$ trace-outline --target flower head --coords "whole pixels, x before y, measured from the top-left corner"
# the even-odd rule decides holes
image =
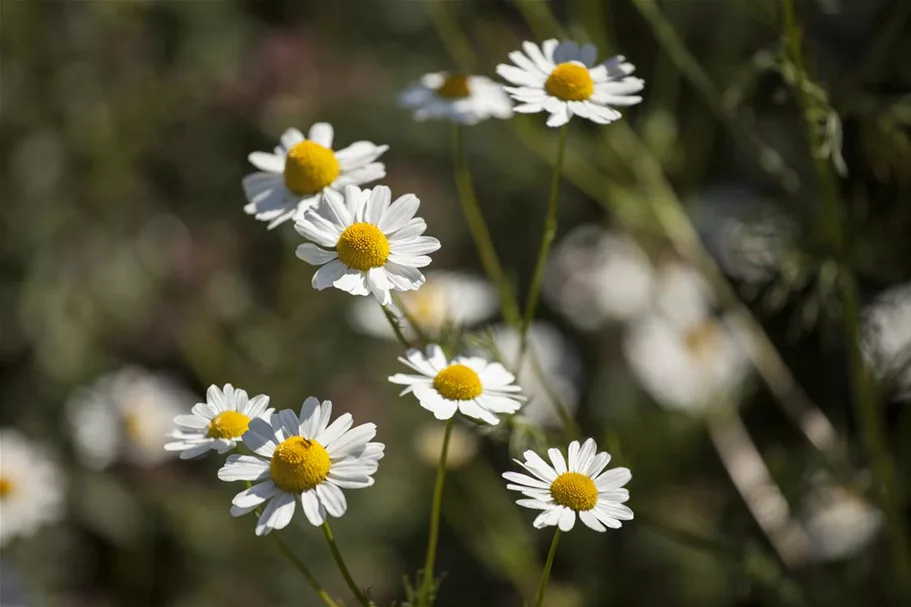
[[[632,478],[628,468],[617,468],[604,471],[612,456],[605,452],[596,453],[596,442],[589,437],[581,446],[578,441],[570,442],[567,461],[559,449],[552,448],[547,451],[552,465],[530,450],[524,453],[525,461],[514,460],[532,475],[514,472],[505,472],[502,476],[511,483],[506,488],[520,492],[528,498],[518,500],[517,504],[524,507],[544,511],[534,520],[533,527],[558,526],[563,532],[573,529],[577,516],[590,528],[602,532],[609,528],[621,528],[621,521],[633,520],[633,512],[624,504],[629,498],[628,490],[621,488]]]
[[[332,286],[352,294],[365,296],[372,293],[383,306],[391,303],[391,291],[407,291],[419,289],[425,280],[419,269],[430,264],[429,254],[440,248],[439,240],[422,235],[426,228],[424,220],[414,216],[420,204],[419,198],[409,193],[391,202],[391,190],[385,186],[378,186],[372,190],[362,190],[354,186],[346,186],[343,194],[327,189],[317,206],[306,211],[294,226],[300,234],[313,242],[300,245],[297,250],[297,256],[308,263],[321,266],[313,276],[312,286],[319,291]]]
[[[489,118],[510,118],[512,114],[512,103],[502,86],[486,77],[453,73],[427,73],[419,81],[408,88],[401,96],[400,101],[403,107],[414,110],[414,116],[416,120],[437,119],[445,119],[464,124],[475,124]]]
[[[194,406],[190,415],[177,415],[174,420],[178,428],[168,436],[174,440],[163,447],[168,451],[180,451],[180,459],[191,459],[202,455],[213,449],[221,454],[235,448],[248,428],[250,421],[255,418],[268,419],[274,409],[267,409],[269,397],[265,395],[259,395],[250,399],[244,390],[236,389],[230,384],[226,384],[222,390],[213,384],[208,390],[206,403],[199,403]]]
[[[341,517],[347,511],[347,501],[342,490],[368,487],[374,484],[373,476],[384,453],[384,444],[370,441],[376,434],[376,424],[369,423],[352,428],[353,418],[347,412],[329,424],[333,405],[328,400],[320,404],[316,398],[310,396],[304,402],[299,415],[290,410],[283,410],[271,415],[270,420],[255,418],[250,421],[248,430],[243,436],[243,443],[254,455],[231,455],[218,473],[220,479],[226,481],[254,481],[253,486],[235,496],[231,510],[232,517],[242,516],[265,504],[256,527],[256,535],[263,535],[286,526],[293,517],[298,499],[307,519],[314,526],[322,525],[328,516]]]
[[[424,353],[415,349],[409,350],[400,361],[418,374],[397,374],[389,378],[390,382],[406,386],[401,395],[413,392],[422,407],[432,412],[436,418],[442,420],[449,419],[458,411],[468,417],[494,425],[499,423],[498,414],[508,414],[517,412],[524,398],[520,396],[521,388],[515,384],[515,377],[499,363],[491,362],[479,357],[457,357],[449,361],[439,346],[431,343]]]
[[[563,126],[575,115],[604,125],[619,119],[622,115],[612,106],[630,106],[641,102],[642,98],[634,94],[644,89],[644,80],[630,76],[635,68],[620,55],[596,66],[597,49],[589,44],[580,47],[576,42],[549,39],[540,46],[530,42],[523,42],[523,52],[513,51],[508,55],[515,65],[500,64],[497,68],[497,73],[516,86],[504,88],[514,99],[522,104],[515,107],[514,112],[525,113],[549,112],[547,125],[553,127]]]
[[[61,517],[63,509],[64,480],[57,465],[51,460],[43,449],[32,443],[16,430],[4,428],[0,432],[0,509],[3,518],[0,527],[0,545],[5,545],[12,537],[30,535],[43,524],[55,521]]]
[[[248,202],[244,210],[262,221],[269,221],[269,230],[290,219],[296,219],[308,208],[316,204],[322,192],[329,189],[340,190],[347,185],[361,185],[385,177],[385,166],[375,160],[389,148],[385,145],[378,146],[368,141],[358,141],[339,151],[332,150],[334,131],[329,123],[316,123],[311,128],[306,139],[298,129],[290,128],[282,135],[280,145],[275,148],[274,153],[253,152],[247,158],[259,171],[246,176],[242,183]]]
[[[82,388],[75,392],[66,405],[77,454],[87,466],[99,469],[105,468],[121,457],[133,465],[148,466],[155,465],[171,455],[163,449],[174,417],[187,410],[196,399],[192,394],[166,377],[136,368],[129,367],[101,377],[90,386]]]

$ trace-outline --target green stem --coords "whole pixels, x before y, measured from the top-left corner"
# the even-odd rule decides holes
[[[561,128],[551,184],[550,193],[542,238],[529,292],[527,298],[521,333],[521,342],[519,361],[520,367],[526,350],[528,329],[534,316],[540,294],[541,285],[548,255],[556,233],[557,225],[557,209],[564,157],[569,123]]]
[[[365,607],[369,607],[374,604],[366,596],[354,581],[343,559],[334,539],[328,520],[323,523],[322,528],[331,552],[336,563],[346,583],[357,599],[359,603]]]
[[[454,175],[461,205],[487,277],[499,288],[503,316],[507,323],[514,326],[519,325],[520,313],[509,283],[506,278],[476,198],[467,161],[467,156],[464,141],[464,127],[456,122],[453,131],[453,153]]]
[[[446,463],[450,438],[454,423],[455,415],[446,422],[438,467],[432,505],[428,544],[423,574],[422,585],[419,597],[419,606],[424,607],[429,607],[432,603],[434,576],[434,569],[438,539],[439,527],[442,503],[442,498],[446,469]]]
[[[329,607],[338,607],[337,603],[328,594],[319,584],[307,568],[282,541],[276,532],[269,534],[280,551],[293,566],[302,574],[309,585],[314,590],[325,605]]]
[[[906,599],[911,598],[911,556],[908,545],[908,532],[903,521],[895,483],[895,471],[887,446],[880,404],[868,373],[860,347],[860,306],[856,280],[850,272],[844,272],[840,281],[844,308],[845,336],[854,398],[855,416],[871,462],[872,471],[877,485],[877,498],[884,513],[893,551],[894,580],[899,584],[899,589]]]
[[[412,347],[408,339],[404,335],[397,319],[392,311],[387,307],[381,305],[381,308],[391,327],[399,342],[407,349],[411,349]]]
[[[537,595],[536,603],[536,607],[542,607],[544,600],[552,566],[561,533],[560,529],[558,527],[555,531],[554,535],[543,571]]]

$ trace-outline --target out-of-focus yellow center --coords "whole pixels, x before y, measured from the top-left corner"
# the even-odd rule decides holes
[[[270,466],[270,476],[274,483],[282,490],[288,493],[297,494],[311,490],[322,482],[327,477],[331,465],[330,458],[326,450],[318,442],[298,436],[294,436],[287,439],[277,446],[273,454]]]
[[[546,90],[555,97],[565,101],[580,101],[588,99],[594,93],[594,83],[587,68],[577,63],[568,62],[557,65],[548,77],[545,83]]]
[[[142,437],[141,417],[135,412],[124,412],[122,418],[123,428],[126,436],[134,442],[139,442]]]
[[[385,264],[390,252],[390,245],[388,240],[381,230],[373,224],[367,223],[355,223],[344,230],[339,239],[337,246],[337,251],[340,261],[350,268],[366,271],[372,268],[381,267]]]
[[[250,418],[245,415],[235,411],[224,411],[211,420],[207,433],[207,437],[211,438],[228,439],[239,438],[245,433],[248,428]]]
[[[482,384],[478,375],[473,369],[461,364],[454,364],[448,366],[438,373],[434,379],[433,384],[434,388],[446,399],[459,401],[474,399],[483,392]]]
[[[307,195],[316,194],[333,183],[340,173],[340,166],[332,150],[307,139],[299,143],[290,149],[287,155],[284,172],[285,183],[288,189],[297,195]]]
[[[7,497],[15,490],[15,485],[12,480],[6,477],[0,477],[0,500]]]
[[[448,99],[456,99],[465,98],[470,96],[470,90],[468,84],[468,77],[463,74],[451,74],[446,79],[442,85],[437,89],[436,94],[441,97]]]
[[[551,485],[550,489],[551,495],[556,503],[576,511],[585,511],[593,509],[597,503],[598,491],[594,481],[588,476],[574,472],[567,472],[558,476]]]
[[[402,296],[409,312],[422,327],[437,328],[442,326],[447,312],[442,289],[429,283],[425,283],[419,290],[407,292]]]
[[[684,343],[686,348],[693,357],[697,359],[707,359],[721,345],[722,339],[721,331],[715,323],[711,321],[707,321],[690,327],[684,335]]]

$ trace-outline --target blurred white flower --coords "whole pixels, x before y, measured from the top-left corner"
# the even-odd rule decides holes
[[[6,545],[14,536],[30,536],[42,525],[59,520],[63,514],[65,481],[57,465],[42,448],[28,440],[17,429],[3,428],[0,432],[0,515],[0,546]]]
[[[817,486],[805,499],[802,517],[803,524],[810,538],[810,559],[817,562],[847,559],[865,548],[879,533],[883,520],[882,513],[860,497],[834,484]]]
[[[498,307],[498,297],[495,289],[486,280],[468,274],[445,271],[431,271],[426,274],[426,283],[418,290],[401,293],[401,301],[405,308],[423,330],[437,337],[446,325],[457,327],[470,326],[492,315]],[[369,300],[356,300],[352,312],[353,322],[359,329],[368,334],[392,340],[397,339],[382,309]],[[403,322],[403,331],[407,337],[413,338],[414,334],[409,323]],[[389,307],[399,319],[404,316],[394,301]]]
[[[512,117],[512,103],[502,86],[486,77],[456,73],[439,72],[426,74],[417,82],[404,91],[400,97],[400,102],[405,108],[414,110],[414,116],[416,120],[437,119],[445,119],[465,124],[475,124],[489,118],[499,118],[504,119]]]
[[[250,399],[244,390],[235,388],[230,384],[226,384],[223,390],[214,385],[210,386],[207,392],[207,402],[194,405],[190,415],[178,415],[174,419],[177,428],[168,435],[173,441],[164,445],[166,451],[180,451],[180,459],[190,459],[201,456],[212,449],[222,454],[235,448],[248,428],[249,422],[254,418],[268,419],[274,410],[268,407],[269,396],[259,395]]]
[[[308,209],[295,225],[297,232],[312,242],[299,245],[296,255],[308,263],[319,266],[311,282],[314,289],[322,290],[332,286],[353,295],[366,296],[371,294],[384,306],[391,303],[391,291],[405,291],[418,290],[426,279],[418,269],[431,264],[429,254],[441,248],[438,239],[421,235],[427,229],[424,220],[414,216],[420,205],[419,198],[409,193],[391,201],[391,191],[386,185],[364,190],[350,185],[345,187],[344,195],[327,188],[316,207]]]
[[[634,516],[632,510],[623,504],[629,499],[629,491],[622,487],[632,478],[629,469],[623,467],[604,471],[612,457],[606,452],[597,453],[596,442],[589,437],[580,447],[579,441],[572,441],[568,448],[568,462],[559,449],[552,448],[548,450],[551,465],[530,449],[524,453],[525,461],[514,460],[532,475],[514,472],[505,472],[502,476],[512,483],[507,485],[507,489],[521,492],[527,499],[516,500],[518,505],[543,512],[535,519],[533,526],[538,529],[548,526],[558,526],[561,531],[569,531],[574,527],[577,515],[585,525],[596,531],[603,532],[608,528],[620,528],[623,521],[633,520]]]
[[[332,405],[330,401],[319,402],[315,397],[308,397],[303,404],[299,415],[288,409],[272,414],[270,422],[257,417],[250,421],[249,429],[243,436],[244,444],[254,455],[231,455],[217,474],[222,481],[253,481],[255,485],[236,495],[232,502],[231,516],[240,517],[264,505],[255,529],[256,535],[264,535],[287,526],[293,517],[298,499],[307,519],[314,526],[322,525],[328,516],[342,517],[348,508],[343,489],[365,488],[374,485],[373,477],[384,454],[384,444],[370,441],[376,434],[376,424],[368,423],[352,428],[353,418],[346,412],[330,424]]]
[[[400,395],[413,393],[423,408],[432,412],[437,419],[447,420],[453,417],[457,411],[472,419],[494,425],[500,422],[498,415],[515,413],[522,405],[521,387],[515,384],[515,377],[498,362],[490,362],[480,357],[455,357],[450,362],[437,344],[429,344],[425,352],[415,349],[410,350],[399,360],[418,374],[397,374],[388,378],[391,383],[407,386]]]
[[[504,88],[514,99],[522,104],[513,109],[519,113],[549,112],[547,126],[558,127],[568,123],[574,114],[602,125],[618,120],[622,114],[611,106],[630,106],[640,103],[642,98],[636,94],[644,88],[644,80],[630,76],[636,68],[621,55],[596,66],[597,48],[589,43],[581,47],[575,42],[549,39],[540,46],[528,41],[523,43],[524,53],[516,50],[508,54],[514,65],[503,64],[497,65],[497,73],[516,86]]]
[[[452,427],[447,453],[446,466],[449,470],[459,468],[471,461],[478,451],[478,435],[458,425]],[[444,425],[434,423],[424,425],[416,431],[414,441],[414,448],[421,460],[429,466],[436,467],[439,462],[445,431]]]
[[[128,367],[101,377],[89,386],[78,389],[67,402],[67,412],[77,453],[84,464],[97,469],[105,468],[121,458],[134,465],[151,466],[171,456],[163,449],[174,417],[188,409],[196,399],[192,394],[166,377],[133,367]]]
[[[576,386],[581,375],[581,363],[578,355],[569,342],[554,326],[541,322],[533,322],[529,329],[528,340],[528,351],[522,365],[517,374],[518,382],[528,400],[519,413],[520,418],[538,427],[555,427],[562,423],[552,400],[554,396],[571,416],[577,410],[580,395]],[[517,366],[521,346],[519,332],[504,325],[499,325],[493,329],[495,345],[507,368],[514,370]],[[539,374],[545,380],[546,384],[539,379]]]
[[[633,239],[627,235],[608,231],[596,225],[586,225],[575,229],[559,243],[548,266],[544,286],[544,296],[550,305],[562,313],[568,320],[581,329],[594,330],[607,320],[626,321],[650,306],[653,283],[653,268],[647,256]]]
[[[881,294],[869,305],[864,309],[862,316],[862,349],[868,364],[879,377],[896,382],[901,397],[907,398],[911,389],[911,284],[905,284],[888,290]]]
[[[316,204],[321,193],[330,189],[340,191],[345,185],[360,185],[381,179],[386,175],[384,164],[374,161],[389,148],[385,145],[378,146],[368,141],[358,141],[339,151],[332,150],[334,131],[329,123],[316,123],[311,127],[307,138],[296,128],[288,128],[281,137],[281,141],[272,154],[265,152],[253,152],[247,158],[259,171],[246,176],[241,184],[249,202],[245,207],[246,213],[254,215],[256,219],[269,222],[267,228],[271,229],[290,219],[298,219],[306,209]]]
[[[698,271],[686,264],[676,261],[667,261],[659,265],[655,278],[653,294],[654,308],[667,319],[679,325],[696,325],[712,313],[713,299],[710,288]]]

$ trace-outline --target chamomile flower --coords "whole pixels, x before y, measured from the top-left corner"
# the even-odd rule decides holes
[[[171,455],[163,449],[174,417],[187,410],[196,399],[192,394],[168,378],[141,369],[129,367],[101,377],[90,386],[79,389],[68,401],[67,408],[77,454],[86,465],[99,469],[106,468],[121,457],[133,465],[148,466],[157,464]]]
[[[306,138],[297,128],[290,128],[285,131],[273,153],[253,152],[247,158],[259,171],[246,176],[241,183],[248,201],[244,211],[259,220],[269,222],[267,228],[271,229],[290,219],[296,219],[308,208],[316,204],[321,193],[328,189],[340,190],[347,185],[360,185],[381,179],[386,175],[384,164],[374,161],[389,148],[385,145],[378,146],[368,141],[358,141],[338,151],[332,149],[334,134],[333,127],[327,123],[316,123],[310,129]]]
[[[426,274],[426,282],[419,290],[402,293],[401,304],[421,328],[432,335],[438,335],[447,325],[459,328],[472,325],[487,318],[497,310],[498,298],[495,288],[487,281],[473,275],[447,271],[431,271]],[[357,300],[352,312],[354,324],[365,333],[379,337],[395,340],[396,338],[382,309],[370,300]],[[403,317],[403,312],[394,301],[389,307],[397,317]],[[413,333],[410,323],[405,323],[403,330],[407,336],[412,337]]]
[[[525,462],[514,460],[532,475],[508,471],[502,475],[509,482],[507,489],[521,492],[527,498],[516,500],[518,505],[528,508],[543,511],[532,524],[538,529],[548,526],[557,526],[564,532],[572,529],[578,516],[587,527],[603,533],[608,528],[621,528],[622,522],[633,520],[633,511],[623,504],[629,499],[629,491],[622,487],[632,478],[628,468],[616,468],[604,471],[612,456],[605,452],[596,453],[597,449],[595,441],[589,437],[582,445],[577,441],[570,442],[567,461],[560,450],[553,448],[548,450],[551,465],[530,449],[524,453]]]
[[[569,122],[573,114],[600,124],[607,124],[621,118],[621,114],[613,107],[637,105],[643,99],[636,94],[644,88],[644,80],[630,76],[636,68],[621,55],[596,66],[597,48],[589,44],[580,47],[576,42],[549,39],[539,46],[531,42],[523,42],[523,52],[513,51],[508,55],[515,65],[500,64],[496,72],[515,86],[504,88],[520,105],[513,108],[516,113],[536,113],[544,111],[550,114],[546,124],[551,127],[559,127]]]
[[[244,390],[235,388],[230,384],[226,384],[222,390],[213,385],[208,388],[206,403],[196,403],[189,415],[178,415],[174,419],[177,429],[168,436],[174,440],[164,445],[166,451],[180,451],[180,459],[190,459],[201,456],[211,450],[221,454],[235,448],[254,417],[268,420],[274,409],[268,407],[269,397],[261,394],[250,399]]]
[[[524,399],[520,394],[522,388],[515,384],[515,377],[499,363],[488,361],[480,357],[456,357],[449,362],[439,345],[430,344],[424,353],[416,349],[410,349],[400,361],[418,374],[397,374],[388,378],[391,383],[407,386],[400,395],[413,393],[422,407],[432,412],[437,419],[444,420],[450,419],[458,411],[467,417],[493,425],[499,424],[498,414],[510,414],[518,411]]]
[[[441,248],[438,239],[422,235],[426,228],[424,220],[414,216],[420,204],[419,198],[409,193],[391,202],[391,190],[385,186],[364,190],[354,186],[345,186],[344,195],[327,188],[316,207],[307,210],[294,226],[300,234],[313,242],[300,245],[297,249],[297,256],[308,263],[320,266],[312,278],[312,286],[319,291],[332,286],[354,295],[368,296],[372,293],[383,306],[391,303],[391,291],[409,291],[419,289],[426,279],[419,269],[430,264],[429,254]]]
[[[861,347],[867,363],[875,374],[897,391],[900,398],[907,399],[911,394],[911,284],[904,284],[890,289],[882,293],[863,310]]]
[[[57,520],[62,516],[64,480],[58,467],[43,449],[29,441],[18,430],[6,428],[0,430],[0,513],[0,546],[7,544],[13,537],[30,535],[43,525]]]
[[[329,400],[320,404],[316,398],[310,396],[304,402],[299,415],[288,409],[272,414],[270,422],[260,418],[252,418],[243,437],[244,444],[254,455],[231,455],[217,474],[222,481],[253,481],[254,485],[234,497],[231,516],[240,517],[265,504],[255,529],[256,535],[264,535],[275,529],[282,529],[292,520],[298,500],[306,517],[313,526],[321,526],[328,516],[341,517],[347,511],[347,502],[342,489],[366,488],[374,484],[373,476],[384,453],[384,444],[370,441],[376,434],[376,424],[368,423],[352,428],[353,418],[346,412],[330,424],[332,405]]]
[[[414,116],[416,120],[437,119],[445,119],[464,124],[475,124],[489,118],[499,118],[504,119],[512,117],[512,103],[502,86],[486,77],[453,73],[440,72],[426,74],[416,83],[404,91],[400,98],[400,102],[403,107],[414,110]]]

